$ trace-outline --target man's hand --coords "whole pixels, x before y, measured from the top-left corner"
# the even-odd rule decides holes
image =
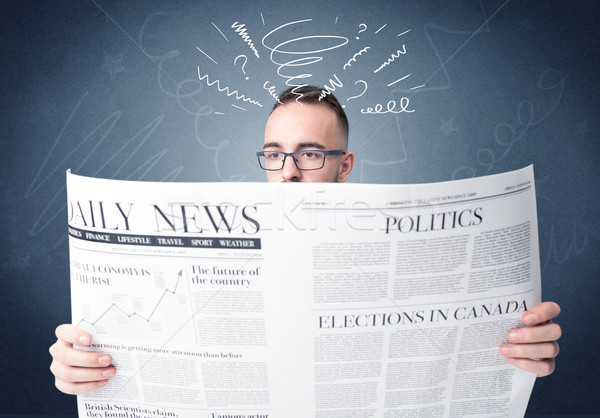
[[[91,335],[69,324],[63,324],[56,328],[57,341],[50,347],[49,351],[53,358],[50,368],[55,377],[55,385],[61,391],[68,394],[81,394],[93,391],[106,385],[109,379],[116,374],[116,369],[110,365],[112,360],[108,354],[88,352],[74,348],[73,344],[87,346],[91,345]]]
[[[561,337],[561,327],[551,322],[560,312],[560,306],[553,302],[543,302],[523,314],[522,319],[526,327],[510,330],[508,334],[509,344],[501,344],[500,350],[510,364],[525,370],[536,373],[539,378],[553,373],[555,366],[555,358],[558,354],[559,347],[556,341]]]

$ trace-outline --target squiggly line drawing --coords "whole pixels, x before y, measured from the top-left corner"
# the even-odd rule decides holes
[[[285,62],[279,62],[274,58],[275,54],[304,55],[320,53],[338,48],[348,43],[348,38],[342,36],[330,35],[315,35],[293,38],[278,44],[272,47],[267,44],[268,38],[275,33],[286,27],[312,21],[312,19],[303,19],[305,20],[294,21],[283,24],[266,34],[262,39],[262,45],[270,51],[270,59],[272,63],[278,66],[277,74],[286,80],[285,84],[290,87],[294,87],[299,88],[307,85],[306,83],[302,84],[293,84],[294,80],[310,78],[314,74],[307,73],[296,75],[291,75],[283,74],[282,70],[289,67],[298,67],[313,64],[322,61],[324,57],[316,56],[306,57],[295,59]],[[283,46],[308,39],[339,39],[340,43],[324,48],[305,51],[301,50],[289,50],[283,49]]]
[[[568,74],[564,75],[558,71],[549,69],[543,72],[538,79],[537,84],[537,88],[541,90],[550,90],[559,89],[557,97],[555,101],[547,112],[537,120],[534,120],[534,106],[530,101],[524,100],[519,103],[516,114],[518,123],[522,126],[521,132],[517,135],[517,129],[508,123],[501,123],[495,126],[494,131],[494,141],[505,148],[503,153],[498,158],[490,148],[482,148],[477,151],[476,155],[478,164],[483,167],[487,167],[483,175],[490,174],[495,166],[509,155],[513,146],[524,138],[529,129],[539,124],[550,116],[560,102],[564,94]],[[476,177],[476,170],[472,167],[467,167],[463,166],[456,169],[453,174],[453,179],[462,178],[465,176]],[[546,79],[551,72],[557,77],[557,81],[552,82]]]
[[[247,43],[249,47],[254,53],[257,58],[260,58],[259,54],[253,42],[247,33],[247,29],[245,28],[245,24],[240,24],[239,25],[237,21],[230,27],[235,29],[235,32],[239,34],[243,40],[243,41]]]
[[[452,81],[446,67],[449,62],[477,35],[481,33],[490,33],[489,23],[511,0],[506,0],[488,17],[482,0],[479,0],[483,22],[475,31],[453,30],[436,25],[428,24],[423,25],[425,35],[434,52],[434,53],[440,64],[437,70],[433,72],[429,78],[424,82],[429,83],[441,70],[446,80],[446,85],[437,87],[429,87],[426,91],[448,90],[452,88]],[[448,34],[459,35],[470,35],[447,59],[442,59],[440,52],[430,33],[433,30]]]
[[[306,84],[302,84],[304,85],[299,85],[294,87],[292,90],[292,94],[298,96],[295,100],[296,102],[301,103],[300,100],[304,95],[302,93],[298,93],[296,90],[302,87],[306,86]]]
[[[361,114],[381,114],[392,113],[396,114],[401,113],[413,113],[416,109],[408,110],[410,99],[407,97],[402,97],[399,104],[400,107],[398,111],[395,110],[397,104],[395,100],[390,100],[387,104],[387,109],[383,111],[383,105],[379,104],[375,104],[375,108],[369,107],[366,109],[361,109]]]
[[[155,17],[160,16],[169,16],[164,12],[154,12],[149,15],[145,20],[142,25],[140,31],[138,35],[138,44],[143,53],[147,55],[149,58],[153,59],[160,58],[160,55],[150,55],[147,51],[151,48],[146,48],[144,45],[144,37],[146,30],[146,28]]]
[[[406,48],[404,43],[402,46],[402,50],[398,49],[396,53],[391,54],[391,57],[379,67],[375,70],[372,72],[376,73],[378,72],[382,69],[387,66],[396,59],[400,57],[400,55],[404,55],[407,53]]]
[[[582,241],[581,246],[577,246],[577,225],[573,224],[573,232],[571,242],[564,256],[560,258],[558,251],[556,242],[565,240],[557,236],[554,229],[554,225],[551,226],[550,233],[550,239],[547,258],[543,264],[542,271],[546,269],[551,259],[553,259],[558,264],[563,264],[568,259],[572,252],[573,252],[577,255],[581,254],[584,250],[586,246],[588,238],[588,234],[585,234]]]
[[[276,88],[275,86],[271,86],[267,87],[270,82],[271,81],[267,81],[263,84],[263,88],[268,91],[271,96],[279,103],[281,104],[281,102],[279,98],[276,93]]]
[[[198,68],[198,74],[199,80],[205,80],[208,86],[212,86],[216,83],[217,89],[221,92],[225,92],[227,96],[235,95],[236,100],[241,100],[249,103],[254,104],[260,107],[264,107],[261,103],[257,101],[247,97],[244,95],[239,93],[237,90],[231,91],[229,87],[227,86],[223,88],[220,87],[220,80],[215,80],[211,82],[208,77],[208,75],[201,76],[199,65]]]
[[[339,79],[335,73],[334,76],[335,80],[331,79],[330,78],[329,82],[331,85],[331,87],[326,84],[324,85],[324,89],[322,90],[318,100],[320,101],[322,99],[336,90],[336,87],[343,87],[343,84]]]
[[[363,80],[357,80],[355,83],[355,85],[361,83],[364,85],[364,90],[359,94],[355,96],[350,97],[346,100],[347,102],[353,99],[359,98],[360,97],[366,92],[368,88],[368,84]],[[342,105],[342,108],[345,108],[345,105]]]
[[[369,46],[367,46],[355,54],[354,55],[345,65],[344,63],[343,70],[344,70],[352,65],[352,62],[356,62],[356,58],[371,49]]]
[[[485,27],[489,33],[489,22],[508,4],[510,0],[506,0],[497,8],[495,12],[488,17],[484,10],[482,1],[480,0],[480,4],[483,12],[484,12],[484,20],[482,25],[473,32],[467,32],[471,34],[446,60],[443,61],[436,47],[428,33],[427,29],[434,26],[425,24],[424,27],[425,34],[434,50],[436,56],[440,63],[440,65],[437,70],[432,73],[431,76],[426,79],[424,84],[427,84],[442,70],[448,81],[448,85],[440,88],[434,87],[430,87],[426,89],[419,89],[410,96],[411,99],[417,94],[423,91],[433,91],[441,89],[443,90],[451,88],[450,79],[445,67],[477,34],[482,33]],[[356,152],[365,147],[376,137],[372,134],[363,143]],[[397,35],[397,37],[402,36],[411,31],[411,29]],[[398,125],[399,123],[399,116],[394,116]],[[438,29],[444,29],[438,27]]]
[[[85,93],[74,108],[47,155],[38,172],[26,192],[25,197],[29,197],[45,184],[51,177],[60,170],[65,168],[65,164],[78,150],[83,148],[87,143],[97,136],[99,136],[87,154],[72,171],[77,172],[83,168],[89,160],[95,157],[94,153],[101,148],[122,116],[122,111],[116,111],[107,117],[87,135],[57,164],[46,174],[44,179],[40,181],[38,179],[48,164],[51,155],[60,143],[67,128],[71,123],[75,114],[89,93]],[[132,167],[130,163],[134,156],[142,149],[164,118],[164,114],[156,118],[145,126],[128,140],[124,142],[122,146],[111,155],[106,158],[102,165],[93,172],[90,176],[97,176],[119,156],[123,155],[127,147],[135,146],[126,159],[113,171],[105,177],[112,178],[118,177],[123,169]],[[29,236],[36,236],[50,224],[66,208],[66,202],[59,206],[55,204],[61,196],[67,186],[63,183],[62,187],[58,189],[54,195],[46,201],[46,205],[36,219],[29,232]],[[165,148],[149,160],[139,166],[128,175],[127,179],[135,178],[140,181],[149,173],[163,156],[167,153],[169,149]],[[182,171],[183,167],[178,170],[172,171],[168,176],[174,178]],[[57,246],[63,241],[65,237],[57,242]],[[143,169],[143,173],[139,174]]]

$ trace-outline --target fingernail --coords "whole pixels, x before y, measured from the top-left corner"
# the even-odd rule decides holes
[[[97,383],[97,387],[99,388],[105,386],[108,382],[108,380],[103,380],[105,381],[98,381]]]
[[[78,338],[78,342],[80,345],[84,345],[86,346],[90,344],[90,340],[89,336],[81,336]]]
[[[102,356],[98,359],[98,363],[101,365],[105,365],[106,366],[110,364],[111,360],[110,356]]]
[[[111,369],[104,371],[102,374],[103,377],[109,378],[114,376],[116,372],[116,370],[114,369]]]
[[[507,346],[502,346],[500,347],[500,351],[503,355],[507,356],[511,356],[513,353],[513,351],[511,347]]]
[[[509,340],[513,342],[517,342],[521,340],[521,335],[520,331],[517,330],[513,330],[509,332],[508,335]]]

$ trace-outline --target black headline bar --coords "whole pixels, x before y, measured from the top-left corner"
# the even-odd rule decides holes
[[[69,226],[69,236],[88,241],[109,243],[111,244],[168,247],[205,248],[222,249],[226,248],[233,249],[261,250],[261,240],[258,238],[232,238],[210,237],[170,236],[138,235],[112,233],[83,230]]]

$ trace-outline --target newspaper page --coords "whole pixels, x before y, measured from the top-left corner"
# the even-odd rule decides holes
[[[533,167],[512,172],[458,181],[413,185],[225,183],[168,183],[123,181],[88,178],[67,173],[72,310],[73,324],[93,334],[93,344],[85,349],[111,354],[117,374],[103,389],[78,397],[79,417],[177,417],[238,418],[312,417],[335,418],[402,417],[523,416],[536,376],[509,365],[499,351],[509,329],[522,326],[521,313],[540,302],[540,272]]]

